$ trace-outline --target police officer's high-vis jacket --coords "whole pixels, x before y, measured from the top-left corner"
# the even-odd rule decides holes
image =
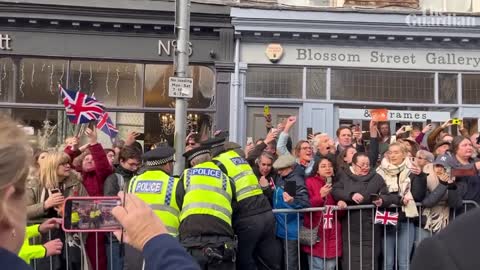
[[[128,192],[136,195],[146,203],[150,205],[155,214],[160,218],[165,225],[168,231],[173,236],[178,236],[179,219],[180,211],[176,201],[176,189],[179,179],[169,175],[160,170],[147,170],[142,174],[133,178],[130,182],[128,189]]]
[[[240,202],[245,199],[255,196],[259,195],[263,195],[262,189],[259,187],[258,180],[247,160],[243,158],[233,150],[230,150],[219,155],[213,159],[217,165],[217,162],[221,163],[226,171],[225,173],[232,179],[235,184],[236,196],[237,201]]]
[[[40,235],[39,229],[39,225],[35,225],[29,226],[26,229],[25,238],[24,242],[19,253],[19,257],[23,259],[27,264],[30,264],[30,260],[44,258],[46,255],[46,248],[42,245],[30,245],[29,240],[31,238],[36,237]]]
[[[183,182],[185,193],[182,209],[180,216],[180,222],[192,215],[211,215],[224,221],[231,226],[232,222],[232,215],[233,211],[231,205],[233,193],[231,184],[227,176],[214,163],[209,161],[185,170],[183,174]]]

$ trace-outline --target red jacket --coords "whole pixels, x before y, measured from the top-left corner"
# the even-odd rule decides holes
[[[318,234],[320,241],[313,246],[302,246],[302,249],[307,253],[317,257],[330,259],[342,256],[342,238],[340,217],[344,215],[344,211],[333,211],[334,216],[332,229],[323,229],[323,225],[318,226]],[[309,195],[309,199],[312,207],[323,207],[327,205],[335,206],[337,202],[333,198],[333,197],[330,193],[325,199],[320,196],[320,190],[325,184],[325,180],[319,176],[306,178],[306,185]],[[315,228],[322,220],[323,215],[321,211],[311,213],[305,213],[304,218],[304,226],[308,228]]]

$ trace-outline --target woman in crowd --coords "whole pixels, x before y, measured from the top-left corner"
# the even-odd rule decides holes
[[[337,201],[343,201],[350,205],[364,205],[366,208],[373,203],[378,207],[386,207],[390,205],[395,201],[397,196],[388,193],[385,182],[381,176],[371,169],[368,155],[364,153],[356,153],[352,159],[352,165],[345,170],[340,170],[337,174],[337,181],[334,183],[332,191],[333,198]],[[380,254],[380,250],[381,228],[373,224],[374,211],[369,209],[365,210],[349,210],[349,214],[342,218],[342,234],[343,244],[342,269],[345,270],[368,269],[378,270],[378,258]],[[370,199],[370,194],[378,194],[378,199],[374,200]]]
[[[262,189],[264,194],[269,200],[271,205],[273,205],[273,195],[275,188],[275,184],[277,176],[278,177],[276,172],[273,168],[273,164],[275,160],[271,154],[267,152],[263,152],[256,160],[253,169],[255,174],[259,180],[259,183]]]
[[[68,155],[63,152],[48,152],[46,157],[40,167],[40,175],[37,181],[29,181],[27,188],[27,215],[30,221],[34,221],[34,223],[39,223],[48,218],[60,217],[62,210],[64,199],[70,196],[89,196],[81,182],[79,174],[73,171],[70,166],[70,159]],[[70,269],[79,269],[82,259],[79,250],[70,249],[69,254]],[[50,235],[42,235],[42,243],[46,243],[48,240],[57,238],[65,241],[65,235],[59,228],[50,232]],[[52,257],[53,269],[62,269],[66,267],[66,254]],[[50,258],[37,260],[37,269],[50,269]]]
[[[302,246],[303,251],[309,254],[309,260],[310,270],[332,270],[336,269],[337,258],[342,257],[342,244],[341,225],[338,218],[341,218],[341,212],[333,211],[332,228],[324,228],[324,223],[322,225],[323,213],[319,211],[311,213],[306,213],[304,217],[304,226],[311,229],[318,228],[317,233],[319,242],[312,246]],[[336,202],[331,194],[334,170],[333,162],[325,157],[321,157],[313,166],[312,176],[306,179],[306,184],[310,202],[312,207],[338,206],[342,209],[348,205],[343,201]]]
[[[0,115],[0,209],[0,261],[3,269],[27,270],[31,268],[21,259],[17,255],[24,241],[26,224],[26,204],[24,199],[26,182],[31,158],[28,153],[26,146],[27,142],[24,131],[17,127],[17,123],[14,122],[6,116]]]
[[[386,232],[384,256],[385,260],[385,270],[393,270],[395,264],[401,270],[405,270],[409,268],[410,255],[413,247],[415,236],[414,218],[419,216],[418,211],[416,206],[416,202],[420,202],[424,199],[426,191],[426,175],[415,165],[411,161],[407,148],[398,141],[389,145],[389,155],[383,159],[381,164],[377,169],[377,173],[382,176],[386,184],[389,193],[395,198],[394,204],[403,206],[398,209],[399,215],[398,225],[394,226],[390,226],[386,227]]]
[[[353,156],[357,153],[357,152],[356,148],[352,146],[348,146],[337,155],[337,163],[336,161],[337,166],[337,170],[343,170],[348,169],[351,165]]]
[[[78,165],[76,169],[81,173],[83,179],[83,183],[87,191],[90,196],[103,196],[103,189],[106,178],[113,172],[102,145],[97,142],[97,134],[95,130],[87,129],[86,134],[88,138],[88,148],[78,157],[76,159],[74,163]],[[86,248],[88,256],[92,264],[93,269],[106,270],[107,264],[106,260],[105,239],[104,233],[90,233],[87,238]]]

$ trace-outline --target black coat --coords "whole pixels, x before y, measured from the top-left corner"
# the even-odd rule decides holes
[[[480,228],[478,224],[480,224],[480,208],[469,212],[450,223],[447,227],[436,235],[423,241],[417,249],[412,262],[410,270],[426,270],[430,269],[441,270],[476,270],[480,269],[480,261],[478,251],[478,243],[480,243]]]
[[[374,225],[373,221],[375,214],[375,210],[373,206],[372,208],[357,210],[351,210],[342,218],[342,232],[343,246],[342,269],[378,269],[378,259],[381,249],[381,239],[384,228],[380,225]],[[338,171],[337,180],[333,185],[332,194],[336,201],[343,200],[349,205],[358,205],[352,200],[352,196],[356,193],[360,193],[364,198],[363,202],[359,205],[371,205],[370,194],[382,194],[383,206],[389,206],[396,200],[396,196],[389,194],[385,183],[382,177],[373,170],[367,175],[363,176],[354,175],[349,169]]]

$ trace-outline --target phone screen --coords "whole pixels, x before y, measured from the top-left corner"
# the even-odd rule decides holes
[[[112,209],[121,204],[120,197],[70,197],[65,200],[63,227],[64,231],[71,232],[110,232],[120,230],[122,227],[112,215]]]
[[[309,136],[313,134],[313,128],[309,127],[308,129],[307,127],[307,139],[308,137]]]
[[[432,120],[431,119],[427,119],[426,122],[427,126],[428,125],[432,123]]]
[[[295,197],[296,195],[296,182],[294,181],[287,181],[285,184],[284,190],[292,197]]]

